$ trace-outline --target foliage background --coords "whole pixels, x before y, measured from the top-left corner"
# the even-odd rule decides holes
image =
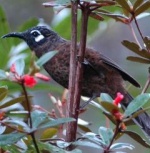
[[[137,63],[133,63],[125,59],[129,55],[133,55],[133,53],[126,49],[121,43],[125,39],[132,41],[134,40],[129,27],[118,22],[118,23],[111,19],[108,19],[103,22],[99,23],[100,22],[93,22],[93,20],[90,20],[90,25],[89,29],[90,33],[88,36],[88,45],[93,48],[100,51],[106,55],[111,58],[140,82],[143,87],[145,82],[148,76],[148,65],[141,64]],[[57,24],[56,20],[61,18],[57,18],[63,13],[61,11],[59,15],[54,14],[54,10],[51,8],[45,8],[41,5],[44,0],[20,0],[22,1],[14,0],[0,0],[0,5],[2,5],[6,13],[7,18],[9,22],[11,32],[12,31],[17,31],[18,26],[19,26],[27,20],[31,18],[41,18],[61,35],[65,37],[66,39],[70,39],[70,28],[69,17],[59,24]],[[56,82],[51,81],[50,87],[53,83],[55,90],[51,87],[49,91],[41,91],[32,92],[35,96],[34,103],[42,106],[49,110],[53,108],[53,106],[50,101],[48,96],[48,92],[56,95],[56,97],[61,97],[61,93],[63,89]],[[92,123],[90,127],[91,130],[96,133],[99,126],[101,125],[105,125],[105,118],[101,114],[101,112],[98,112],[95,108],[91,107],[88,111],[81,116],[80,117],[85,119]],[[139,20],[138,21],[141,29],[144,36],[149,36],[150,30],[149,26],[150,16]],[[141,152],[145,153],[149,152],[148,149],[143,148],[142,146],[136,143],[132,139],[125,135],[120,141],[127,142],[135,145],[135,149],[131,152]],[[127,85],[132,95],[136,95],[141,92],[142,89],[136,89],[135,87]],[[133,126],[131,129],[136,131],[142,133],[137,127]],[[90,149],[88,149],[88,152],[94,151]]]

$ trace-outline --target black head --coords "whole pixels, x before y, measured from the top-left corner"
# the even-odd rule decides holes
[[[5,35],[1,38],[14,37],[16,37],[24,40],[32,50],[38,47],[43,45],[44,44],[48,41],[52,41],[50,42],[52,43],[57,40],[59,36],[54,32],[45,26],[37,26],[35,27],[34,27],[23,32],[13,32]]]

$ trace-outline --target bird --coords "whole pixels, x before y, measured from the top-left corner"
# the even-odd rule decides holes
[[[104,55],[98,51],[91,48],[87,47],[85,51],[85,55],[83,63],[83,77],[82,84],[81,95],[93,99],[100,96],[101,93],[106,93],[110,95],[114,99],[117,93],[119,92],[123,94],[124,98],[121,104],[125,109],[133,99],[133,98],[126,90],[124,86],[124,81],[128,81],[136,87],[140,87],[140,84],[130,75],[112,60]],[[57,50],[58,52],[48,61],[43,65],[44,68],[53,79],[54,80],[65,88],[68,88],[69,80],[69,71],[70,53],[71,41],[63,38],[51,29],[45,26],[35,26],[23,32],[12,32],[5,35],[2,38],[14,37],[19,38],[25,41],[31,50],[39,58],[45,54],[52,51]],[[148,136],[150,136],[150,117],[145,111],[136,117],[133,121],[140,126],[143,132]],[[79,50],[80,44],[78,42],[77,47],[77,53]]]

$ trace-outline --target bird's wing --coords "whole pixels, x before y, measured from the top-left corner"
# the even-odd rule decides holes
[[[109,58],[101,54],[101,58],[103,62],[104,63],[114,68],[119,71],[119,72],[123,78],[124,80],[128,81],[132,84],[137,87],[140,87],[140,84],[131,76],[126,72],[124,71],[126,70],[124,70],[113,61]]]
[[[84,60],[82,64],[87,67],[91,69],[89,70],[91,70],[95,73],[93,74],[99,75],[100,74],[89,61],[85,58],[84,59]]]

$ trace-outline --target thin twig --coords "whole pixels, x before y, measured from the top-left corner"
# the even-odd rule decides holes
[[[133,14],[133,18],[135,22],[135,24],[140,35],[144,43],[144,38],[139,26],[135,16]]]
[[[133,18],[135,22],[135,24],[140,35],[142,39],[144,44],[145,44],[146,48],[148,51],[149,52],[150,52],[149,48],[147,46],[144,41],[144,37],[141,31],[136,18],[133,13]]]
[[[133,36],[136,42],[141,49],[142,49],[142,48],[138,40],[134,30],[132,24],[130,22],[129,26],[131,30]]]
[[[150,85],[150,70],[149,70],[149,75],[148,78],[142,91],[141,94],[145,93],[149,87]],[[149,68],[150,69],[150,68]]]

